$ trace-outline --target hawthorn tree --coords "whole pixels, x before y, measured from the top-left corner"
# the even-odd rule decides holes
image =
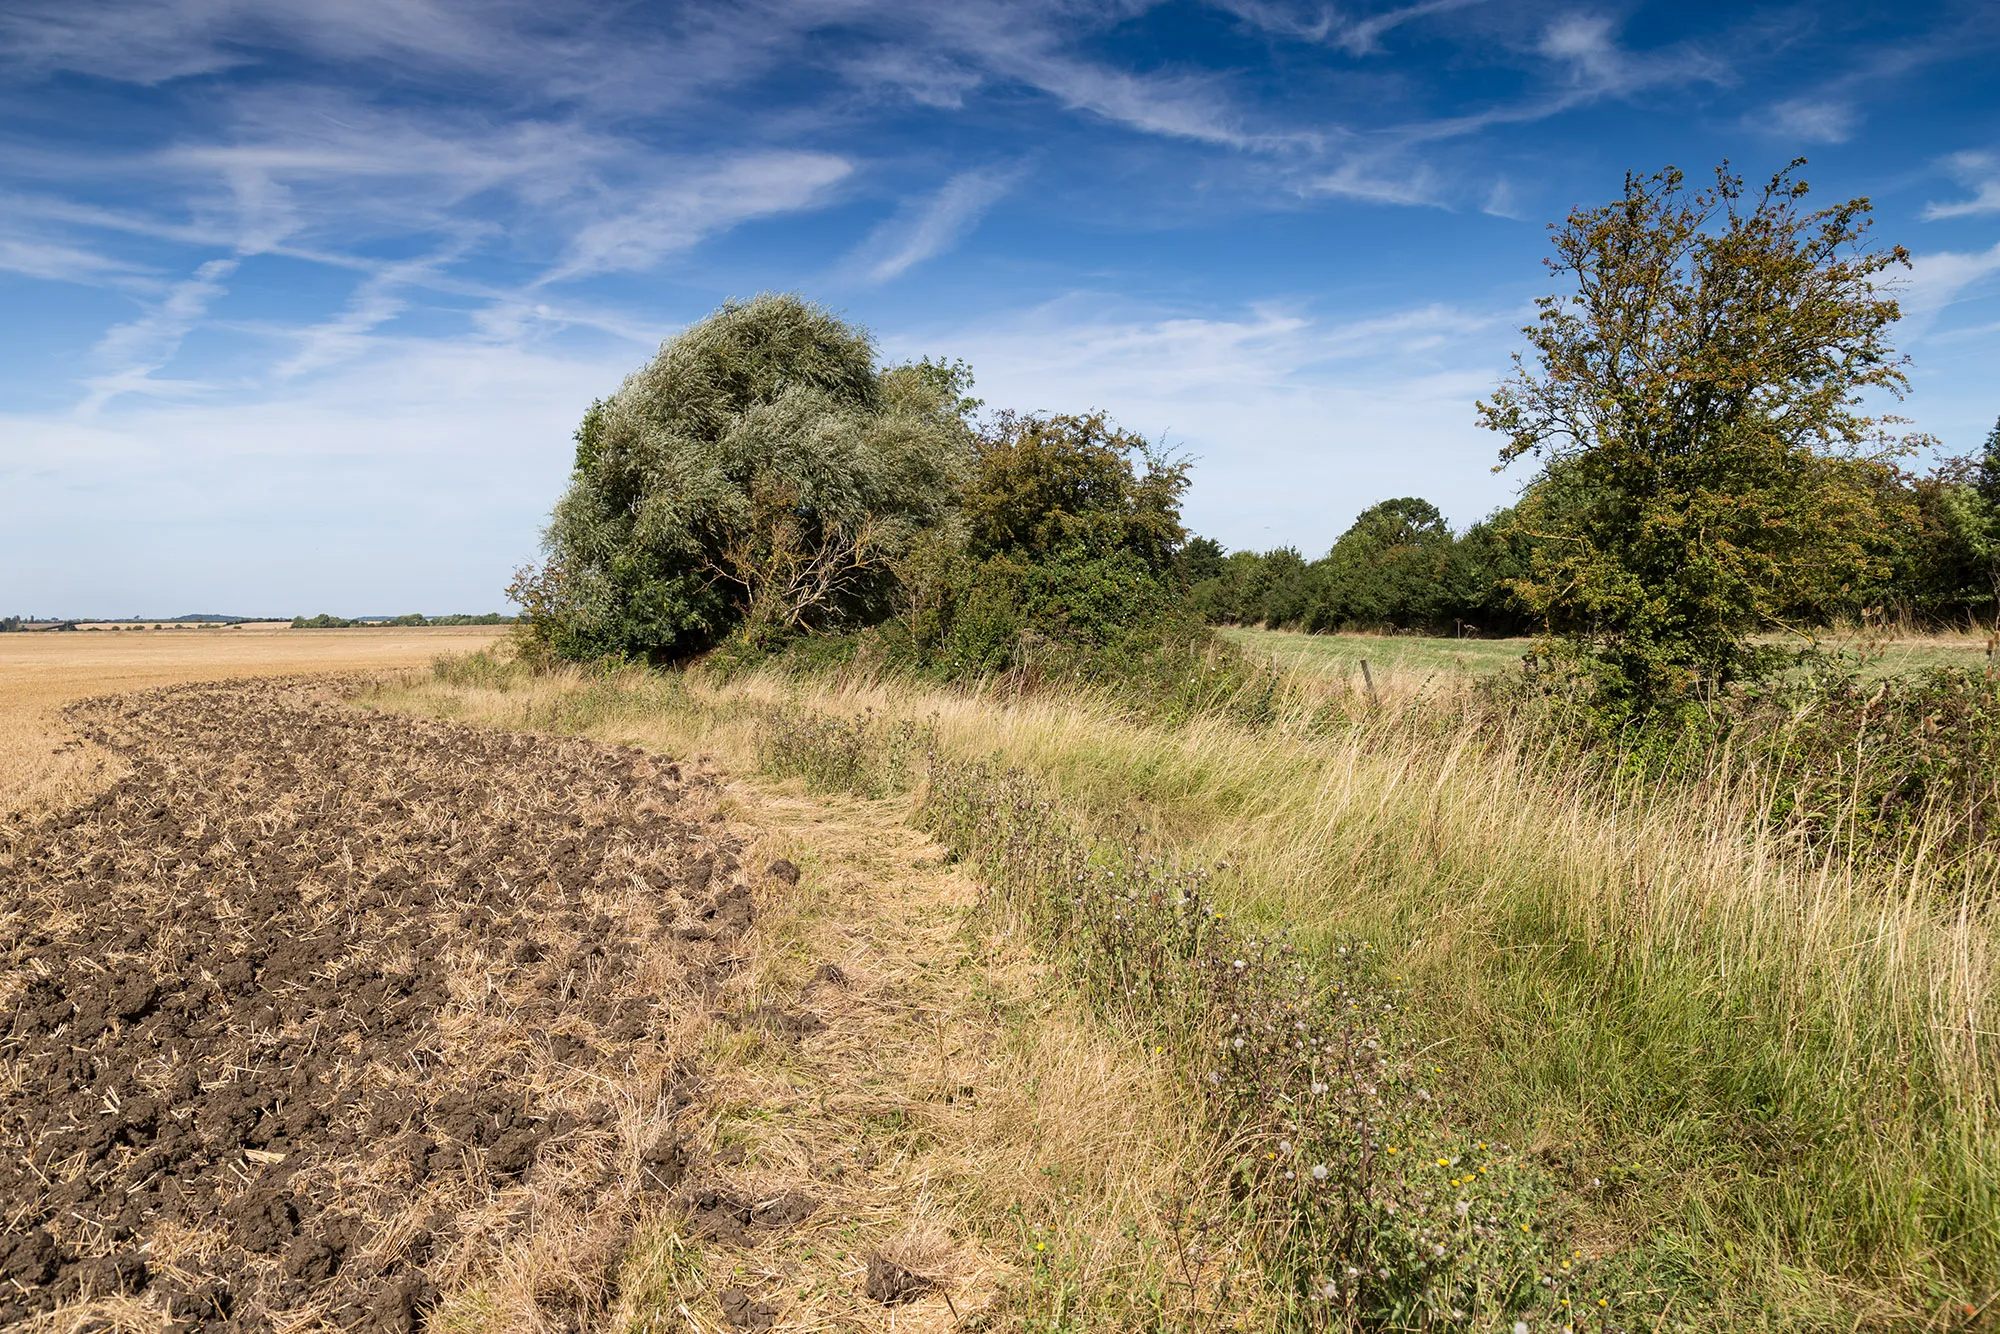
[[[1758,638],[1796,613],[1835,604],[1857,585],[1881,578],[1882,472],[1902,447],[1883,434],[1897,418],[1867,415],[1861,397],[1868,390],[1901,397],[1907,377],[1887,338],[1899,311],[1883,273],[1909,261],[1903,248],[1866,249],[1870,205],[1866,198],[1809,211],[1798,159],[1753,193],[1724,166],[1707,189],[1692,190],[1678,170],[1627,179],[1618,201],[1574,211],[1552,231],[1555,255],[1544,263],[1574,290],[1538,300],[1539,320],[1524,330],[1533,352],[1478,409],[1480,423],[1504,436],[1500,469],[1532,456],[1541,466],[1519,505],[1518,522],[1533,544],[1530,570],[1514,584],[1559,653],[1581,664],[1594,682],[1597,702],[1624,717],[1698,699],[1773,670],[1783,654]]]

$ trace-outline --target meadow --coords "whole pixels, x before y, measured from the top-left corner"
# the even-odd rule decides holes
[[[2000,1268],[2000,1142],[1992,1135],[2000,1080],[1992,860],[1871,859],[1800,846],[1754,775],[1624,790],[1556,761],[1534,734],[1496,732],[1468,693],[1392,690],[1328,728],[1324,681],[1311,680],[1295,712],[1255,727],[1218,713],[1160,725],[1108,695],[923,686],[906,680],[754,672],[733,678],[555,675],[530,679],[501,670],[445,672],[403,698],[430,713],[609,736],[660,724],[726,748],[733,764],[771,763],[755,737],[800,716],[824,718],[833,775],[875,772],[860,754],[911,727],[950,765],[985,760],[986,783],[1013,782],[1004,801],[951,778],[966,805],[988,811],[946,838],[972,866],[1006,875],[1021,809],[1047,806],[1112,847],[1138,829],[1145,855],[1216,869],[1214,900],[1254,934],[1282,932],[1322,968],[1345,941],[1376,951],[1402,990],[1397,1048],[1422,1054],[1427,1094],[1449,1110],[1431,1125],[1435,1143],[1506,1143],[1541,1184],[1535,1234],[1561,1240],[1540,1277],[1593,1273],[1594,1328],[1978,1328]],[[1137,1046],[1153,1037],[1113,1005],[1109,1021]],[[1198,1085],[1183,1081],[1184,1117],[1204,1117]]]

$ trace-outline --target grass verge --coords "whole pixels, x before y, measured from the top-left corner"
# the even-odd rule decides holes
[[[1024,773],[1085,832],[1115,836],[1136,826],[1192,863],[1231,865],[1226,901],[1256,932],[1289,923],[1299,946],[1322,961],[1347,936],[1379,941],[1404,981],[1408,1039],[1431,1059],[1458,1123],[1523,1147],[1561,1192],[1583,1257],[1633,1275],[1667,1327],[1960,1328],[1985,1320],[2000,1262],[2000,1159],[1993,1130],[2000,1071],[1991,865],[1935,869],[1918,853],[1883,866],[1805,855],[1775,835],[1747,788],[1680,801],[1620,800],[1436,699],[1331,731],[1279,722],[1258,729],[1207,716],[1162,729],[1085,696],[1007,697],[879,682],[802,682],[752,673],[722,687],[687,678],[525,678],[492,666],[451,669],[425,688],[442,704],[545,727],[611,727],[654,716],[754,755],[761,723],[783,707],[927,728],[949,756],[993,756]]]

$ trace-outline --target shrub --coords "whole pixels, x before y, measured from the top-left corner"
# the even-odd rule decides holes
[[[1030,681],[1052,676],[1105,680],[1129,675],[1136,663],[1172,644],[1201,645],[1207,634],[1185,603],[1179,499],[1187,484],[1186,462],[1163,456],[1140,437],[1119,430],[1102,415],[1001,415],[979,438],[957,515],[913,544],[898,568],[906,609],[882,638],[890,662],[957,679],[1011,671]]]

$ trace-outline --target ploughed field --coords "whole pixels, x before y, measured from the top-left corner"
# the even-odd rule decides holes
[[[71,706],[76,731],[121,755],[130,773],[88,804],[0,830],[0,1327],[91,1313],[153,1327],[415,1329],[441,1293],[502,1266],[525,1269],[554,1326],[585,1322],[607,1303],[630,1229],[651,1210],[687,1206],[731,1224],[790,1221],[809,1201],[746,1203],[691,1189],[675,1114],[692,1104],[697,1073],[675,1058],[675,1035],[734,965],[729,949],[753,912],[741,845],[713,810],[716,778],[632,750],[353,711],[326,683],[281,680],[173,687]]]

